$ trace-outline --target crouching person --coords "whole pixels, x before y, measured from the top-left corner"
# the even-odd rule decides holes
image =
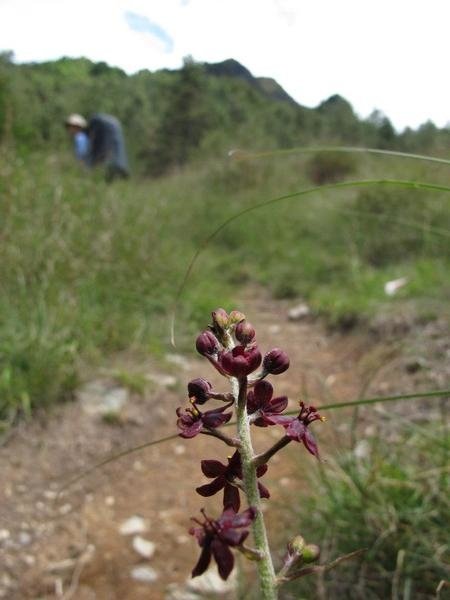
[[[66,120],[65,125],[73,139],[75,156],[89,167],[104,165],[105,169],[105,179],[109,182],[119,178],[128,178],[129,170],[124,138],[120,122],[114,116],[99,113],[93,115],[88,124],[82,115],[71,114]]]

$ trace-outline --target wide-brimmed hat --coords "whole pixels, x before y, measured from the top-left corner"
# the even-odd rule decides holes
[[[78,127],[83,128],[83,129],[87,127],[87,123],[86,119],[82,116],[78,114],[72,114],[67,117],[65,121],[65,125],[74,126]]]

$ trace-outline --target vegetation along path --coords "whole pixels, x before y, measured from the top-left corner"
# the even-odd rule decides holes
[[[3,477],[0,492],[0,597],[9,599],[120,600],[199,598],[222,589],[214,577],[189,589],[186,582],[197,557],[196,541],[187,534],[191,518],[204,505],[215,515],[217,499],[200,498],[193,489],[203,481],[199,465],[200,458],[215,458],[218,451],[227,454],[217,441],[201,435],[194,440],[173,439],[131,454],[98,469],[59,492],[63,484],[104,457],[175,432],[175,409],[186,401],[185,382],[200,375],[212,380],[216,377],[205,360],[168,353],[164,360],[136,364],[130,356],[121,356],[94,376],[79,390],[77,401],[53,409],[51,413],[18,426],[0,448],[0,471]],[[274,381],[276,394],[288,394],[293,408],[300,396],[317,405],[372,395],[405,392],[417,389],[420,365],[398,348],[399,331],[406,336],[407,322],[380,322],[369,332],[330,332],[308,313],[296,320],[287,318],[293,302],[271,300],[258,289],[246,293],[238,307],[256,327],[259,344],[264,351],[276,346],[286,349],[291,358],[291,369]],[[290,532],[290,510],[297,508],[299,493],[308,493],[311,484],[305,476],[316,467],[314,460],[301,445],[292,444],[276,457],[276,480],[269,470],[263,481],[273,494],[267,513],[276,561],[280,558]],[[329,411],[326,424],[316,423],[314,430],[326,462],[336,448],[336,440],[348,445],[350,435],[349,412]],[[363,414],[364,427],[370,427],[374,412],[367,409]],[[260,446],[263,437],[280,435],[271,429],[255,442]],[[427,376],[445,377],[440,369]],[[444,380],[425,384],[437,388]]]

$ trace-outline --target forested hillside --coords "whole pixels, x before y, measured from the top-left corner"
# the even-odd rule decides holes
[[[144,174],[161,174],[171,167],[214,154],[220,155],[232,148],[269,149],[284,148],[315,143],[339,143],[415,151],[441,152],[447,148],[450,140],[450,130],[439,130],[431,123],[426,123],[417,131],[407,130],[400,135],[396,133],[387,117],[376,111],[366,120],[358,119],[348,101],[336,94],[312,109],[296,104],[276,82],[267,78],[256,78],[243,66],[231,59],[217,64],[202,64],[186,59],[182,69],[175,71],[162,70],[155,72],[144,71],[128,76],[121,69],[83,59],[63,58],[53,62],[17,65],[12,62],[10,53],[3,52],[0,59],[0,133],[2,142],[13,144],[21,154],[36,149],[54,151],[68,144],[62,123],[67,114],[77,112],[88,116],[94,112],[114,113],[122,121],[135,169]]]

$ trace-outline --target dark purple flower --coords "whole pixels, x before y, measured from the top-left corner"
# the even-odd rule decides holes
[[[278,348],[275,348],[265,354],[263,361],[263,369],[266,374],[280,374],[287,370],[289,367],[290,362],[287,353],[282,350]]]
[[[201,468],[203,473],[206,477],[214,479],[211,483],[197,487],[196,490],[199,494],[205,497],[211,496],[223,489],[224,490],[223,507],[231,506],[237,513],[240,507],[240,502],[239,489],[236,484],[241,484],[243,476],[241,462],[241,458],[238,450],[228,459],[228,465],[224,465],[220,461],[214,460],[201,460]],[[270,494],[267,488],[258,482],[258,489],[262,498],[269,498]],[[258,477],[264,475],[268,468],[266,464],[258,466],[256,472]]]
[[[193,519],[200,527],[194,527],[189,530],[190,535],[195,536],[202,550],[198,561],[192,572],[192,577],[198,576],[206,571],[210,563],[213,556],[217,564],[220,577],[225,580],[229,577],[234,565],[234,557],[229,547],[239,547],[248,536],[249,531],[241,528],[248,527],[255,518],[257,513],[255,508],[251,507],[239,514],[238,514],[230,507],[226,507],[221,516],[218,520],[209,519],[203,511],[204,520],[203,522]]]
[[[225,410],[230,407],[233,402],[232,401],[219,408],[204,412],[199,411],[194,402],[190,408],[188,408],[183,411],[181,407],[177,408],[176,413],[178,417],[177,426],[180,430],[179,437],[187,438],[191,438],[200,433],[203,428],[208,429],[214,429],[228,422],[233,414],[230,413],[224,414]]]
[[[317,420],[325,421],[324,417],[320,416],[315,407],[311,406],[307,406],[302,402],[300,402],[300,412],[298,416],[294,417],[273,415],[265,418],[269,423],[282,425],[285,428],[286,436],[295,441],[302,442],[307,450],[313,455],[319,458],[319,454],[317,445],[313,435],[309,432],[308,427],[311,423]]]
[[[217,339],[211,331],[206,330],[198,336],[196,340],[196,348],[200,355],[207,356],[207,357],[216,355],[219,351],[220,347],[219,343]]]
[[[235,347],[230,351],[225,351],[219,355],[219,363],[223,370],[229,375],[240,378],[248,375],[254,371],[261,363],[262,358],[259,349],[255,346],[248,348],[240,345]]]
[[[211,397],[212,387],[209,381],[208,381],[203,378],[198,378],[193,380],[188,383],[188,393],[189,397],[194,403],[199,404],[203,404]]]
[[[235,337],[239,343],[245,346],[249,344],[254,340],[256,332],[252,325],[247,321],[245,320],[240,322],[236,325],[235,332]]]
[[[247,403],[247,412],[254,415],[254,424],[261,427],[265,427],[272,423],[266,418],[282,413],[288,405],[288,398],[284,396],[273,398],[273,387],[268,381],[262,380],[255,384],[254,389],[248,392]]]

